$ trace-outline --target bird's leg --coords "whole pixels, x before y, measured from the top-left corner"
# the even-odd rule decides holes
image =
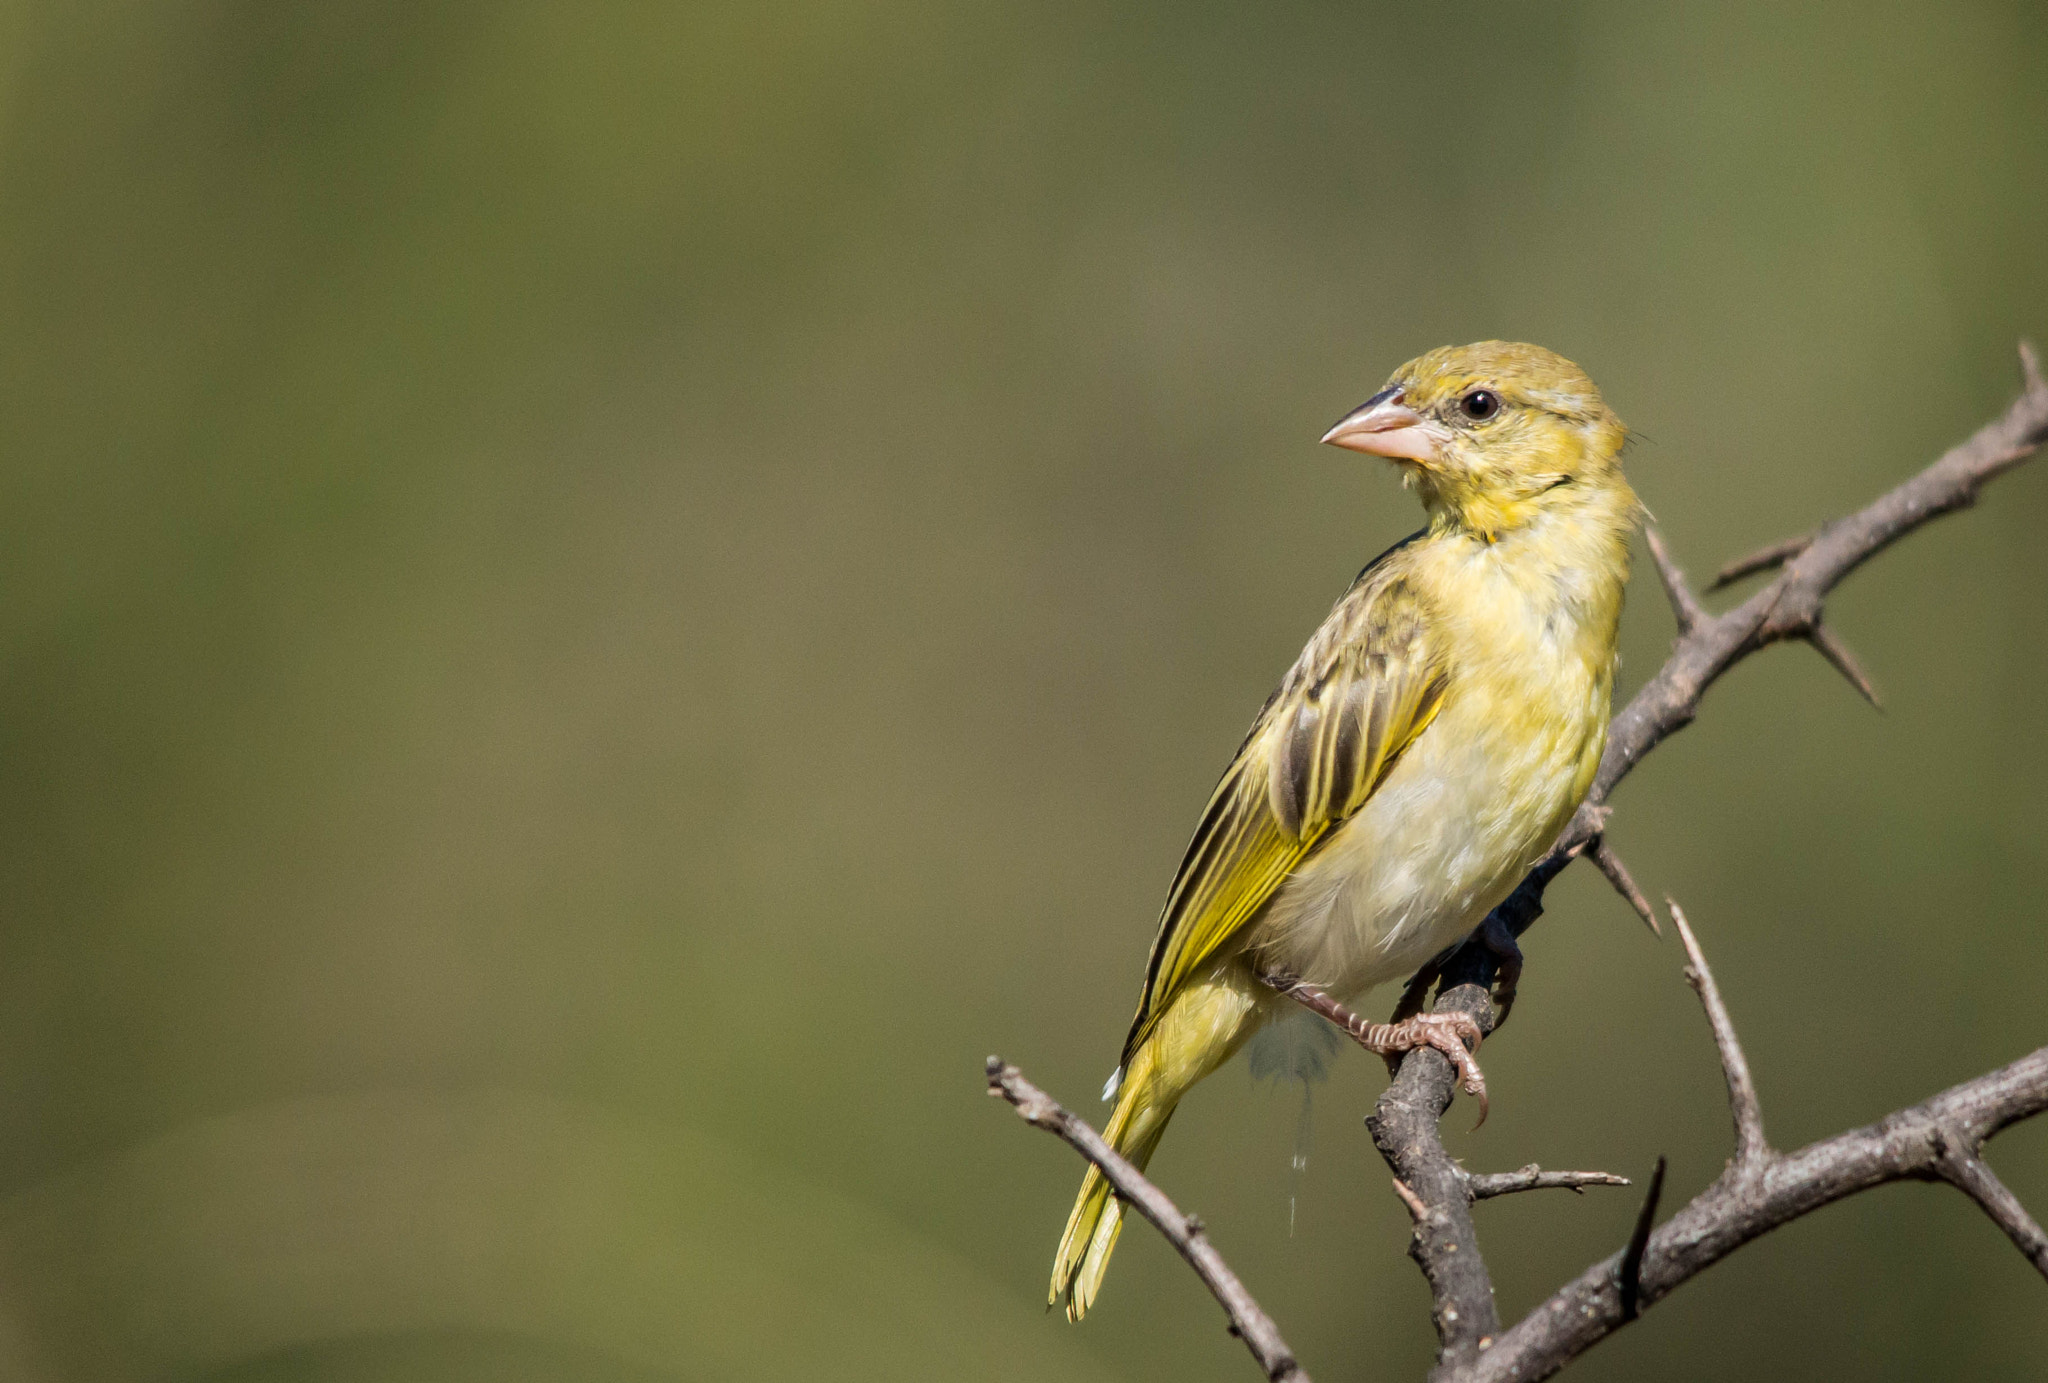
[[[1477,1022],[1464,1012],[1415,1014],[1397,1022],[1380,1024],[1367,1021],[1315,986],[1283,974],[1261,972],[1258,977],[1265,984],[1335,1024],[1364,1049],[1386,1058],[1424,1046],[1435,1048],[1450,1060],[1461,1076],[1462,1089],[1480,1102],[1480,1120],[1483,1124],[1489,1104],[1484,1077],[1471,1053],[1483,1037]]]

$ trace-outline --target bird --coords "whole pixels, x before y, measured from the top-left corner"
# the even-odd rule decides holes
[[[1209,799],[1167,894],[1132,1025],[1103,1098],[1115,1102],[1103,1136],[1140,1171],[1148,1164],[1179,1101],[1266,1024],[1302,1003],[1383,1056],[1426,1044],[1446,1052],[1484,1108],[1484,1081],[1469,1051],[1481,1034],[1469,1016],[1420,1014],[1392,1024],[1367,1024],[1348,1008],[1374,987],[1406,975],[1478,926],[1556,839],[1590,788],[1607,736],[1632,535],[1646,514],[1621,469],[1627,430],[1579,366],[1538,345],[1490,340],[1421,354],[1327,431],[1321,442],[1389,460],[1424,506],[1428,524],[1368,564],[1312,636],[1259,714]],[[1122,1225],[1123,1205],[1097,1167],[1089,1166],[1056,1253],[1048,1301],[1078,1322],[1094,1304]]]

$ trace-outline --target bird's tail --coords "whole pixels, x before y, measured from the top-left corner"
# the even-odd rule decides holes
[[[1094,1300],[1121,1230],[1124,1206],[1098,1168],[1089,1165],[1055,1257],[1049,1304],[1064,1304],[1069,1320],[1080,1320]],[[1110,1145],[1141,1171],[1147,1166],[1178,1101],[1179,1092],[1162,1102],[1153,1042],[1140,1047],[1123,1074],[1114,1111],[1103,1133]]]
[[[1112,1147],[1141,1171],[1146,1168],[1180,1099],[1195,1083],[1219,1067],[1259,1025],[1268,1011],[1269,993],[1246,975],[1226,972],[1183,993],[1130,1058],[1116,1088],[1116,1104],[1103,1133]],[[1120,1231],[1124,1206],[1096,1166],[1089,1166],[1055,1257],[1048,1304],[1063,1304],[1069,1320],[1080,1321],[1095,1300]]]

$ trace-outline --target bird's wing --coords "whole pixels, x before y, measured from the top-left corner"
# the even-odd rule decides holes
[[[1266,706],[1215,790],[1175,877],[1151,951],[1144,990],[1123,1055],[1127,1061],[1189,976],[1250,920],[1292,870],[1337,826],[1364,805],[1398,757],[1436,716],[1448,684],[1447,663],[1422,599],[1388,562],[1392,552],[1368,569],[1324,623]]]

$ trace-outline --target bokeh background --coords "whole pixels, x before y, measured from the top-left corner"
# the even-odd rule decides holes
[[[1415,525],[1416,507],[1383,469],[1313,439],[1402,360],[1437,344],[1494,336],[1542,341],[1582,362],[1641,436],[1629,466],[1678,553],[1696,572],[1862,502],[1977,426],[2011,396],[2016,338],[2048,331],[2048,19],[2037,4],[984,5],[914,0],[647,4],[13,2],[0,17],[0,1377],[29,1380],[1246,1379],[1250,1368],[1191,1275],[1145,1230],[1127,1234],[1100,1312],[1078,1329],[1042,1312],[1044,1274],[1080,1163],[981,1095],[981,1059],[997,1050],[1083,1109],[1115,1058],[1162,892],[1204,795],[1264,695],[1360,563]],[[1888,698],[1880,717],[1805,649],[1745,663],[1621,791],[1612,837],[1647,887],[1688,904],[1750,1044],[1774,1137],[1787,1146],[1871,1119],[2048,1039],[2042,893],[2048,801],[2048,462],[1857,573],[1830,608]],[[1583,1379],[2048,1377],[2042,1284],[1959,1195],[1914,1185],[1858,1198],[1747,1248],[1577,1366]],[[1597,1166],[1639,1176],[1664,1152],[1679,1196],[1714,1177],[1730,1142],[1712,1047],[1679,967],[1593,875],[1574,870],[1553,890],[1514,1023],[1486,1050],[1496,1113],[1456,1149],[1477,1167]],[[1402,1212],[1358,1122],[1384,1076],[1351,1053],[1314,1092],[1312,1161],[1292,1178],[1300,1090],[1256,1087],[1239,1061],[1187,1104],[1154,1170],[1212,1230],[1321,1379],[1417,1379],[1434,1343]],[[1480,1225],[1510,1316],[1625,1238],[1628,1192],[1490,1203]],[[1672,630],[1654,581],[1638,577],[1626,623],[1627,688],[1660,660]],[[2048,1124],[1994,1144],[2000,1174],[2048,1214]]]

